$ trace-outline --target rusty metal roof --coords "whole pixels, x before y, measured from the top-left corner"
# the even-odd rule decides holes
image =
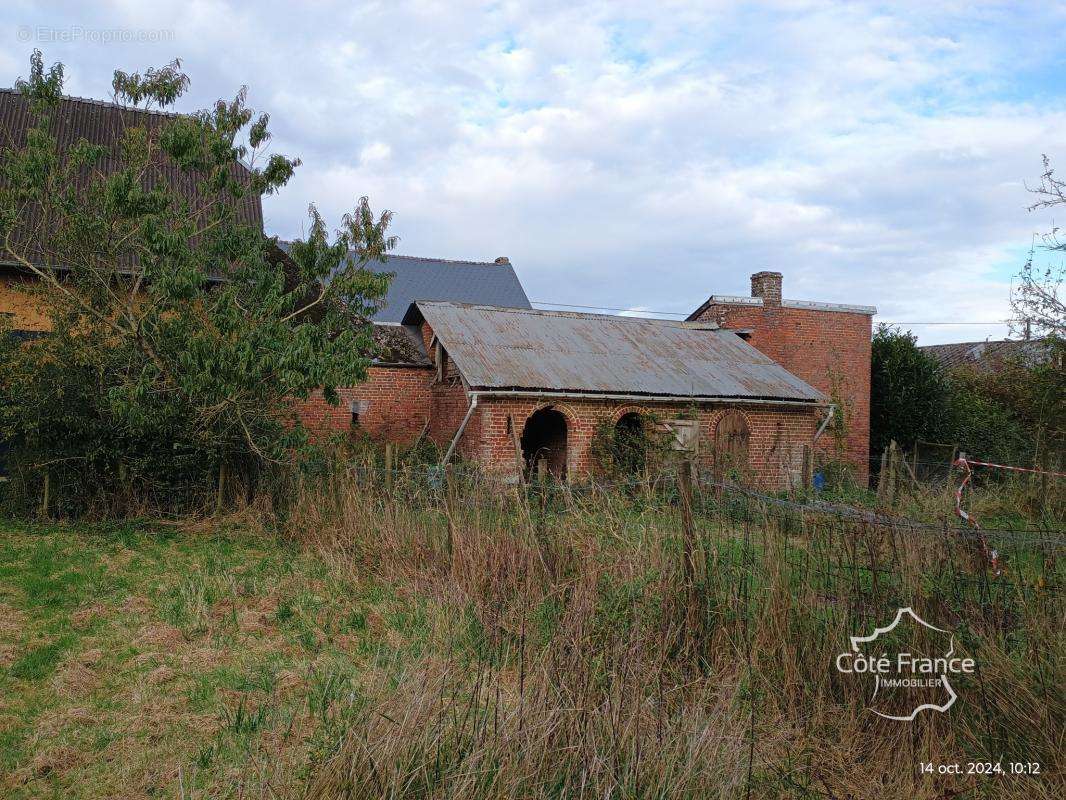
[[[1039,338],[1030,340],[1001,340],[930,345],[920,346],[920,350],[936,359],[944,369],[953,369],[966,366],[985,372],[999,372],[1012,361],[1027,366],[1046,363],[1051,359],[1052,349],[1050,341]]]
[[[472,389],[498,389],[633,394],[661,397],[735,398],[825,402],[824,396],[734,334],[711,325],[655,319],[420,301],[413,305],[404,322],[427,321]]]

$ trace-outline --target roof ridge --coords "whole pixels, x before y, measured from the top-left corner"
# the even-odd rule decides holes
[[[395,258],[409,260],[427,261],[439,263],[468,264],[480,266],[497,266],[514,267],[511,263],[503,264],[493,261],[481,261],[466,259],[448,259],[429,256],[422,256],[394,253],[385,253],[386,258]],[[280,244],[290,245],[295,239],[286,239],[279,236],[278,240]]]
[[[166,117],[189,116],[194,112],[167,111],[158,109],[149,109],[110,101],[64,94],[59,96],[61,100],[98,106],[120,110]],[[24,97],[21,92],[13,88],[0,88],[0,94],[9,94]]]
[[[529,308],[501,306],[453,301],[415,300],[415,304],[439,305],[490,310],[506,313],[518,313],[542,316],[550,316],[572,318],[586,318],[658,323],[665,323],[675,328],[696,330],[721,329],[716,326],[708,328],[709,323],[703,322],[694,325],[685,321],[656,317],[650,317],[630,316],[622,314],[609,314]]]
[[[805,310],[862,314],[871,316],[878,314],[875,306],[856,304],[803,300],[782,298],[780,302],[781,307]],[[733,295],[712,294],[691,313],[687,319],[692,320],[712,305],[736,305],[767,307],[763,298]]]
[[[974,346],[986,344],[1037,344],[1045,341],[1045,337],[1039,337],[1030,339],[991,339],[961,342],[950,342],[925,345],[919,345],[920,348],[949,347],[953,347]]]
[[[492,261],[480,261],[464,259],[447,259],[435,257],[419,256],[415,256],[403,254],[396,254],[388,253],[385,257],[437,262],[442,263],[467,264],[482,266],[497,266],[514,267],[509,263],[503,264]]]

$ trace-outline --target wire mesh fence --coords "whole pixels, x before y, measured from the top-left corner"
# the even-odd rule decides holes
[[[418,574],[444,596],[458,598],[456,636],[469,637],[469,618],[477,622],[480,656],[441,675],[421,673],[408,688],[440,720],[457,704],[494,720],[483,737],[466,740],[468,727],[435,722],[422,733],[375,739],[376,720],[396,714],[391,694],[368,714],[357,748],[343,755],[345,777],[387,767],[399,782],[461,781],[492,761],[491,775],[528,779],[522,764],[537,763],[538,780],[586,780],[600,792],[618,784],[665,787],[657,796],[873,797],[864,781],[876,781],[885,797],[995,797],[972,784],[923,782],[913,766],[929,757],[999,758],[1023,753],[1057,770],[1062,699],[1056,691],[1061,670],[1064,531],[1040,525],[984,531],[820,500],[801,494],[774,494],[699,474],[686,465],[647,476],[569,483],[548,480],[501,485],[466,467],[352,465],[318,518],[299,522],[317,534],[342,538],[344,554],[380,574]],[[833,660],[855,634],[875,630],[904,607],[952,631],[954,649],[979,663],[979,673],[956,681],[962,701],[950,716],[928,714],[912,727],[883,725],[864,710],[869,688],[836,672]],[[1012,783],[1042,796],[1036,780]],[[695,752],[686,748],[694,740],[715,745]],[[605,775],[589,770],[589,764],[611,764]],[[453,763],[434,754],[462,750]],[[640,751],[659,754],[656,760],[633,759]],[[717,709],[715,718],[700,717],[708,705]],[[402,764],[427,764],[413,773]]]

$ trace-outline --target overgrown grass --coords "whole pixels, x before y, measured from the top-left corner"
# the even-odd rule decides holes
[[[52,798],[199,797],[300,796],[312,766],[336,752],[348,726],[365,702],[360,685],[370,674],[426,646],[405,618],[415,606],[432,616],[433,607],[413,605],[369,576],[341,576],[312,551],[266,533],[204,526],[180,530],[139,525],[67,527],[0,523],[0,796],[7,798]]]
[[[678,489],[669,479],[650,487],[499,489],[458,474],[446,479],[411,468],[386,485],[378,471],[353,472],[301,490],[281,513],[177,527],[0,526],[0,795],[5,797],[630,798],[1056,798],[1062,795],[1064,616],[1060,531],[999,542],[1002,563],[991,571],[974,539],[932,528],[892,527],[761,503],[740,494],[697,489],[686,529]],[[885,624],[904,605],[954,633],[958,653],[976,658],[981,670],[954,683],[960,698],[948,713],[923,712],[912,724],[885,720],[870,713],[870,682],[838,673],[833,664],[853,636]],[[1040,762],[1041,776],[922,775],[919,763],[966,765],[970,761]],[[893,646],[928,645],[899,636]]]
[[[437,598],[451,612],[453,640],[465,642],[473,657],[430,656],[402,663],[399,673],[371,687],[341,751],[314,775],[313,797],[587,798],[822,797],[847,798],[1060,797],[1062,736],[1063,576],[1058,547],[1046,537],[1015,538],[996,566],[989,565],[978,539],[936,527],[888,526],[762,503],[728,492],[696,493],[692,531],[687,536],[673,488],[654,493],[580,491],[487,492],[456,478],[434,499],[415,481],[381,494],[374,483],[338,485],[314,502],[300,503],[289,524],[354,574],[373,572]],[[837,673],[833,663],[853,635],[868,633],[906,605],[954,632],[956,651],[978,660],[978,673],[952,678],[961,699],[948,713],[926,712],[907,724],[870,714],[871,682]],[[999,778],[964,774],[969,762],[1039,761],[1042,775]],[[889,639],[885,647],[947,647],[912,632]],[[960,763],[963,774],[921,774],[920,763]]]

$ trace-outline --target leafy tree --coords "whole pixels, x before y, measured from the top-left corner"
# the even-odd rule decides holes
[[[992,370],[961,367],[951,371],[952,401],[951,415],[956,436],[965,443],[967,451],[999,461],[1024,465],[1041,464],[1053,470],[1059,469],[1066,446],[1066,374],[1062,367],[1065,346],[1062,340],[1050,337],[1044,340],[1040,358],[1027,360],[1025,355],[1007,360]]]
[[[133,488],[139,492],[182,485],[204,486],[233,472],[253,475],[269,464],[291,463],[309,452],[308,437],[292,409],[292,402],[322,388],[328,401],[337,402],[336,387],[364,380],[374,346],[368,319],[387,289],[388,276],[365,268],[394,246],[388,211],[376,219],[364,197],[333,237],[312,205],[309,239],[293,244],[290,259],[238,210],[243,202],[276,192],[289,180],[300,161],[265,152],[270,141],[267,114],[253,115],[243,88],[233,100],[191,115],[139,115],[116,135],[114,149],[81,141],[65,151],[58,146],[50,120],[62,95],[63,65],[45,70],[39,50],[32,56],[30,78],[16,85],[29,102],[35,119],[23,147],[4,150],[0,171],[0,256],[38,278],[36,291],[51,319],[52,335],[16,346],[7,336],[0,358],[0,439],[9,439],[15,466],[28,481],[48,471],[67,482],[67,495],[83,499]],[[141,73],[114,72],[113,88],[118,102],[142,109],[167,109],[186,91],[189,81],[177,62]],[[176,167],[180,182],[192,182],[197,192],[180,192],[168,176]]]
[[[880,453],[892,439],[907,450],[919,439],[957,444],[961,450],[982,458],[1004,463],[1029,464],[1035,460],[1050,464],[1056,464],[1066,442],[1066,378],[1061,367],[1063,346],[1059,340],[1048,340],[1051,358],[1035,363],[1009,361],[990,371],[965,366],[946,372],[936,360],[922,352],[911,333],[881,325],[873,338],[871,401],[871,453]]]
[[[1035,244],[1026,262],[1016,277],[1012,290],[1011,301],[1015,328],[1028,334],[1049,335],[1066,338],[1066,300],[1060,294],[1066,273],[1064,264],[1039,266],[1034,263],[1037,248]],[[1066,182],[1056,177],[1046,154],[1043,158],[1044,169],[1038,186],[1031,190],[1039,199],[1028,210],[1046,209],[1066,204]],[[1047,252],[1060,253],[1066,251],[1066,243],[1059,238],[1059,228],[1055,227],[1041,238],[1040,248]]]
[[[872,343],[871,406],[871,453],[880,453],[893,440],[903,447],[911,447],[918,439],[940,441],[950,429],[948,414],[948,385],[937,361],[919,349],[913,334],[882,324],[875,332]]]

